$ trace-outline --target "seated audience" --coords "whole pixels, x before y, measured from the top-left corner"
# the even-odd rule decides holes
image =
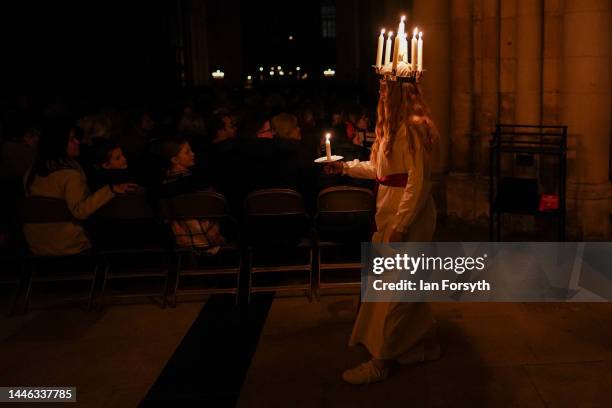
[[[170,197],[178,195],[192,193],[205,190],[203,180],[194,175],[191,170],[195,164],[195,155],[189,143],[183,139],[169,139],[162,142],[160,152],[166,163],[166,177],[158,191],[160,197]],[[213,255],[219,251],[219,245],[226,243],[217,221],[204,219],[185,219],[172,222],[171,227],[178,247],[185,248],[191,248],[199,254],[208,255]]]
[[[120,184],[134,181],[134,177],[130,173],[128,169],[128,163],[126,158],[123,153],[122,149],[117,142],[111,140],[97,141],[92,148],[92,168],[87,178],[89,186],[93,191],[108,185]]]
[[[34,196],[54,198],[65,201],[68,209],[74,218],[72,222],[61,222],[49,224],[24,224],[23,230],[30,249],[34,254],[50,256],[72,255],[87,251],[92,246],[83,226],[80,222],[88,218],[117,194],[121,194],[131,191],[135,186],[128,184],[108,185],[90,194],[84,172],[76,160],[79,155],[79,142],[76,136],[77,128],[71,121],[56,119],[45,127],[41,135],[41,141],[34,164],[24,177],[26,196]]]

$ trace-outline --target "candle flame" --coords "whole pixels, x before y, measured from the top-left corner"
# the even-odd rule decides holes
[[[326,136],[326,142],[329,142],[331,137],[331,133],[326,133],[325,138]]]
[[[388,36],[389,38],[393,36],[393,32],[391,30],[388,34]]]
[[[416,37],[418,33],[418,27],[415,27],[413,31],[413,36],[414,36]]]
[[[401,18],[401,21],[404,22],[406,18],[406,17],[404,14]]]
[[[422,39],[423,35],[423,33],[421,32],[419,32],[419,38]]]
[[[381,30],[381,35],[384,35],[385,31],[385,30],[383,27]]]

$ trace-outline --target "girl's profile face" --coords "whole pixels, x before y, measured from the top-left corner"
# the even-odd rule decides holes
[[[124,155],[121,148],[117,147],[117,148],[113,149],[109,156],[109,159],[104,163],[102,165],[103,168],[109,170],[120,170],[127,169],[127,160]]]
[[[193,167],[195,164],[195,155],[191,148],[189,143],[184,143],[179,151],[177,155],[176,155],[171,159],[172,163],[176,168],[181,169],[187,169]]]
[[[80,152],[80,143],[78,139],[76,138],[74,130],[70,130],[70,135],[68,140],[67,151],[66,151],[68,158],[75,158],[79,156]]]

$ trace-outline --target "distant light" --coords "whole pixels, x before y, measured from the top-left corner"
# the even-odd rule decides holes
[[[294,72],[290,71],[288,73],[290,76],[294,74],[292,73]]]
[[[274,76],[274,74],[275,74],[273,70],[272,69],[269,73],[270,76]]]
[[[279,70],[279,75],[282,76],[284,76],[284,72],[281,70],[280,72]]]
[[[274,67],[270,67],[270,69],[272,72],[275,68]]]
[[[216,70],[216,71],[212,73],[213,78],[216,79],[223,79],[225,74],[221,71],[220,70]]]
[[[264,69],[261,65],[259,68],[260,73],[261,71],[262,73]]]
[[[291,35],[288,37],[289,41],[292,41],[294,37]]]
[[[278,70],[282,70],[282,68],[280,65],[278,66],[277,67]]]
[[[305,72],[302,76],[302,79],[307,79],[308,78],[308,74],[306,73]]]
[[[300,71],[301,69],[300,65],[299,67],[298,65],[296,68],[296,71]]]
[[[331,77],[335,76],[335,71],[330,68],[326,69],[328,70],[323,71],[324,76],[327,77]]]
[[[247,80],[251,81],[252,80],[252,76],[250,75],[248,75],[247,78]]]

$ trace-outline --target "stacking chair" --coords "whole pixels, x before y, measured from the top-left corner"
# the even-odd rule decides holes
[[[246,217],[245,221],[248,244],[248,268],[249,273],[248,288],[249,297],[253,292],[266,292],[304,290],[308,297],[312,300],[313,266],[312,224],[305,210],[302,196],[298,192],[288,189],[269,189],[252,192],[246,197]],[[307,272],[307,281],[293,284],[275,284],[261,285],[257,284],[255,277],[267,273],[277,273],[279,279],[282,272]]]
[[[176,275],[171,295],[171,305],[175,305],[178,296],[185,295],[220,294],[226,293],[234,294],[238,302],[240,275],[242,267],[242,255],[239,240],[238,224],[235,219],[231,216],[227,202],[223,195],[213,192],[198,192],[190,194],[186,194],[162,200],[160,204],[160,213],[166,222],[169,230],[172,223],[190,220],[199,222],[206,220],[217,222],[225,241],[214,254],[197,247],[186,247],[177,245],[176,240],[182,238],[169,231],[174,247]],[[186,285],[189,280],[200,280],[199,285]],[[188,240],[194,240],[193,231],[183,237]]]
[[[95,218],[95,242],[100,263],[103,267],[102,286],[99,297],[100,304],[104,304],[107,290],[111,298],[128,298],[149,297],[158,300],[161,307],[165,307],[169,280],[170,260],[168,241],[163,227],[144,194],[129,194],[116,197],[98,211]],[[108,290],[108,285],[115,282],[125,287],[114,291]],[[136,287],[125,288],[129,284]]]
[[[323,271],[338,270],[359,270],[361,266],[360,258],[361,242],[370,242],[375,210],[375,198],[371,190],[362,188],[347,186],[338,186],[324,189],[318,194],[317,213],[314,219],[317,233],[317,263],[318,267],[317,280],[317,295],[320,293],[320,289],[346,287],[359,287],[359,281],[348,281],[325,282],[322,278]]]
[[[29,249],[26,258],[26,267],[27,275],[23,309],[27,312],[33,285],[37,283],[49,282],[89,282],[88,296],[86,297],[88,309],[92,307],[95,285],[98,274],[98,267],[94,256],[90,251],[80,254],[65,256],[44,256],[33,254]],[[45,224],[61,222],[77,222],[72,215],[64,200],[44,197],[27,197],[20,208],[21,222],[25,224]]]
[[[24,258],[24,252],[22,246],[12,245],[7,245],[0,248],[0,289],[3,294],[6,293],[11,304],[10,309],[11,314],[15,312],[19,298],[20,290],[26,287],[28,276],[26,272]]]

